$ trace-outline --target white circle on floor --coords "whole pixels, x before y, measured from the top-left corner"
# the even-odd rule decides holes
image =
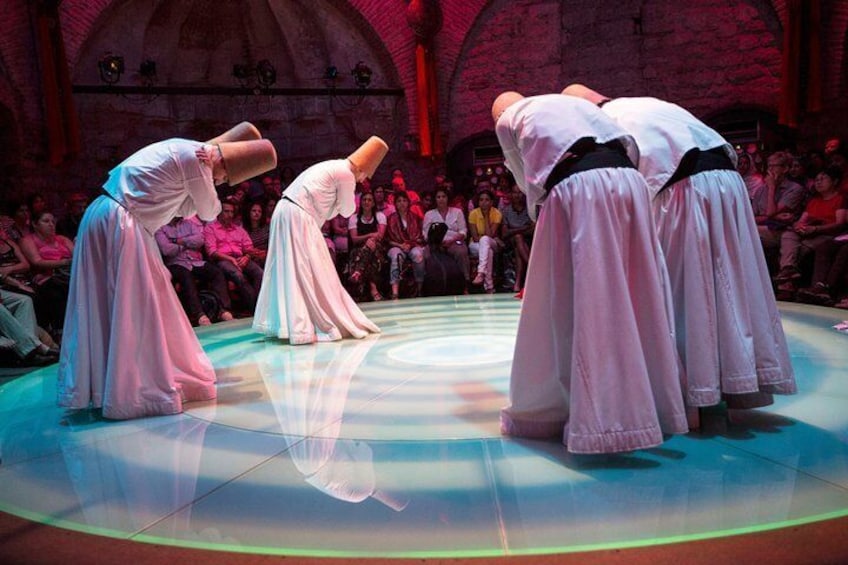
[[[511,362],[516,338],[500,335],[482,334],[470,335],[449,336],[425,339],[403,343],[390,349],[387,354],[391,359],[403,363],[429,366],[452,367],[476,367],[481,365]]]

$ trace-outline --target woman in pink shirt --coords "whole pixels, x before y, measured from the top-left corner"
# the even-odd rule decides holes
[[[34,273],[33,282],[36,292],[35,306],[39,323],[58,338],[64,323],[70,280],[70,269],[74,246],[73,242],[65,236],[56,234],[56,222],[53,214],[48,211],[40,211],[32,217],[33,232],[21,239],[21,248]]]

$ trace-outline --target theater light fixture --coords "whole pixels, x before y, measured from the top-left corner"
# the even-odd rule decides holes
[[[269,60],[265,59],[260,61],[259,61],[256,67],[256,71],[257,81],[260,87],[264,88],[268,88],[274,85],[276,81],[277,73],[275,68]]]
[[[354,78],[354,81],[357,87],[362,88],[367,88],[370,84],[372,75],[372,71],[363,61],[359,61],[352,70],[351,72]]]
[[[101,81],[109,85],[116,84],[125,70],[123,57],[114,55],[107,53],[98,61],[98,67]]]

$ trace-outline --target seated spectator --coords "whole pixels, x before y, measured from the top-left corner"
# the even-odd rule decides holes
[[[531,219],[527,210],[525,195],[514,182],[510,190],[510,204],[503,212],[503,240],[514,248],[514,255],[516,278],[513,291],[518,293],[523,287],[523,281],[529,259],[531,243],[535,228],[535,223]]]
[[[231,302],[226,279],[222,270],[213,263],[205,260],[202,253],[204,246],[204,229],[199,219],[194,215],[192,218],[175,218],[156,232],[155,237],[165,264],[171,274],[181,302],[186,313],[193,325],[206,326],[211,325],[212,321],[203,309],[197,282],[203,283],[216,298],[220,307],[217,318],[222,321],[233,320]]]
[[[236,291],[241,299],[244,310],[253,312],[263,276],[263,270],[256,262],[252,260],[250,254],[253,250],[253,243],[245,229],[234,223],[236,204],[226,200],[222,205],[222,210],[217,220],[208,224],[204,230],[204,246],[208,259],[216,263],[223,271],[227,280],[231,281],[236,286]]]
[[[496,254],[503,250],[503,243],[500,239],[501,227],[503,219],[501,214],[495,206],[494,194],[490,188],[484,188],[477,194],[478,206],[469,213],[468,224],[471,240],[468,247],[471,256],[478,258],[477,274],[472,282],[473,286],[483,284],[486,293],[494,293],[493,272]]]
[[[406,193],[410,202],[410,210],[413,210],[420,201],[420,196],[417,191],[412,189],[408,184],[403,176],[396,177],[393,177],[391,183],[391,194],[394,195],[401,191]]]
[[[838,192],[837,187],[841,178],[841,171],[834,167],[829,167],[817,175],[815,182],[816,195],[810,200],[798,221],[789,229],[783,232],[780,248],[780,270],[776,278],[779,285],[778,290],[785,293],[795,292],[795,281],[801,277],[798,265],[802,255],[814,251],[817,247],[830,240],[845,229],[848,218],[845,196]]]
[[[26,202],[15,200],[9,200],[7,208],[7,212],[11,219],[11,223],[4,226],[6,232],[9,239],[19,244],[23,237],[32,233],[32,221],[29,207]]]
[[[0,289],[0,335],[13,341],[13,351],[20,359],[24,365],[34,365],[39,366],[57,362],[59,354],[59,350],[44,343],[39,339],[39,329],[36,323],[36,318],[32,300],[29,296]],[[0,274],[0,283],[5,277]]]
[[[27,203],[30,213],[30,215],[33,219],[48,209],[47,202],[41,193],[32,193],[27,199]]]
[[[415,214],[410,211],[410,202],[406,192],[395,192],[394,200],[397,211],[388,219],[387,238],[389,247],[388,256],[390,264],[390,283],[393,301],[399,298],[399,284],[404,263],[408,260],[412,262],[414,278],[417,286],[415,294],[420,294],[424,278],[424,252],[421,219]]]
[[[761,198],[760,193],[767,188],[762,175],[756,169],[753,165],[751,157],[748,153],[744,152],[738,155],[737,166],[737,170],[745,183],[749,197],[752,202],[756,199]]]
[[[333,219],[329,220],[329,226],[327,227],[328,247],[332,246],[331,248],[337,269],[346,264],[348,259],[349,249],[349,219],[341,215],[336,215]]]
[[[0,286],[10,291],[34,295],[35,291],[30,285],[31,280],[30,265],[19,246],[9,238],[4,229],[0,226]]]
[[[331,257],[334,264],[336,264],[337,258],[335,245],[333,237],[333,225],[332,220],[326,220],[321,227],[321,232]]]
[[[834,155],[842,151],[842,141],[840,137],[832,137],[827,139],[824,146],[824,155],[825,161],[829,161]]]
[[[246,205],[243,213],[242,225],[247,232],[253,244],[253,248],[248,253],[257,264],[264,269],[265,261],[267,255],[269,236],[269,224],[266,215],[266,208],[263,202],[255,201]]]
[[[425,262],[425,274],[420,295],[427,297],[436,296],[460,295],[466,293],[466,276],[460,263],[446,251],[443,243],[448,231],[448,226],[441,222],[434,222],[429,225],[427,233],[427,241],[428,245]]]
[[[370,193],[362,193],[359,212],[349,218],[349,230],[351,246],[348,272],[350,283],[360,286],[368,285],[371,298],[375,301],[383,300],[378,288],[379,277],[386,260],[386,254],[383,241],[385,234],[387,221],[382,212],[376,211],[374,195]]]
[[[816,248],[815,253],[814,267],[810,286],[798,290],[796,298],[800,302],[828,306],[832,306],[838,296],[845,293],[845,284],[848,277],[848,232],[825,242]],[[848,297],[835,306],[842,308],[848,308]]]
[[[396,210],[394,205],[388,202],[386,195],[386,187],[383,185],[379,185],[373,189],[373,193],[375,205],[375,211],[380,212],[388,219]]]
[[[786,177],[791,181],[803,186],[809,195],[815,192],[815,178],[810,178],[807,174],[807,168],[803,160],[800,156],[791,156],[791,163]]]
[[[462,268],[466,281],[470,279],[469,255],[466,243],[467,233],[467,224],[462,210],[448,205],[450,196],[445,188],[436,188],[434,195],[436,207],[425,213],[422,228],[423,234],[428,234],[430,226],[435,223],[445,223],[448,228],[442,242],[443,249],[457,260]]]
[[[56,234],[56,224],[52,213],[43,211],[33,216],[33,233],[23,238],[20,245],[24,255],[33,270],[33,287],[36,293],[35,304],[39,320],[53,336],[60,336],[63,327],[70,283],[71,264],[73,255],[74,245],[72,241],[64,236]]]
[[[782,234],[796,222],[800,216],[806,199],[806,192],[804,188],[786,178],[791,162],[791,158],[787,152],[776,152],[767,159],[767,173],[764,179],[765,186],[751,202],[761,241],[766,251],[779,249]]]
[[[421,199],[419,203],[419,207],[422,213],[422,217],[435,206],[434,197],[434,191],[426,191],[421,193]]]
[[[266,223],[270,225],[271,218],[279,200],[278,198],[270,198],[265,201],[265,213]]]
[[[77,234],[81,220],[88,205],[88,198],[83,192],[75,192],[69,195],[65,203],[66,213],[57,223],[56,229],[57,233],[71,239],[72,241],[76,239]]]
[[[240,211],[246,200],[247,194],[243,185],[241,184],[231,188],[230,193],[225,199],[235,205],[235,214],[233,218],[233,223],[237,225],[241,225],[242,217],[241,219]]]
[[[281,169],[280,174],[280,182],[283,191],[297,176],[295,171],[291,166],[286,166]]]

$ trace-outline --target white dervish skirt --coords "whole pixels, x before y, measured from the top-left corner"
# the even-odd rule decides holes
[[[680,365],[674,345],[665,267],[653,224],[648,189],[642,176],[634,169],[604,168],[574,174],[553,188],[542,206],[531,252],[511,374],[510,405],[501,412],[502,433],[526,437],[560,437],[573,453],[608,453],[647,448],[663,443],[663,433],[686,433],[688,429],[681,387]]]
[[[796,392],[796,384],[780,319],[744,181],[735,171],[715,170],[700,173],[679,182],[658,194],[654,201],[654,214],[659,239],[665,255],[671,282],[678,351],[686,369],[685,398],[689,406],[711,406],[726,398],[730,406],[753,407],[772,403],[771,393],[791,394]]]
[[[214,399],[216,394],[214,369],[203,350],[172,286],[170,274],[164,265],[156,241],[132,215],[112,199],[102,195],[90,205],[83,218],[75,245],[70,287],[58,375],[58,401],[60,406],[79,409],[101,406],[104,418],[119,419],[179,413],[185,401]]]
[[[256,307],[253,329],[268,336],[289,340],[292,345],[339,340],[347,337],[362,338],[371,333],[379,333],[380,329],[367,318],[347,292],[340,281],[319,225],[314,218],[294,203],[284,198],[280,200],[273,214],[270,227],[269,245],[262,284]]]

